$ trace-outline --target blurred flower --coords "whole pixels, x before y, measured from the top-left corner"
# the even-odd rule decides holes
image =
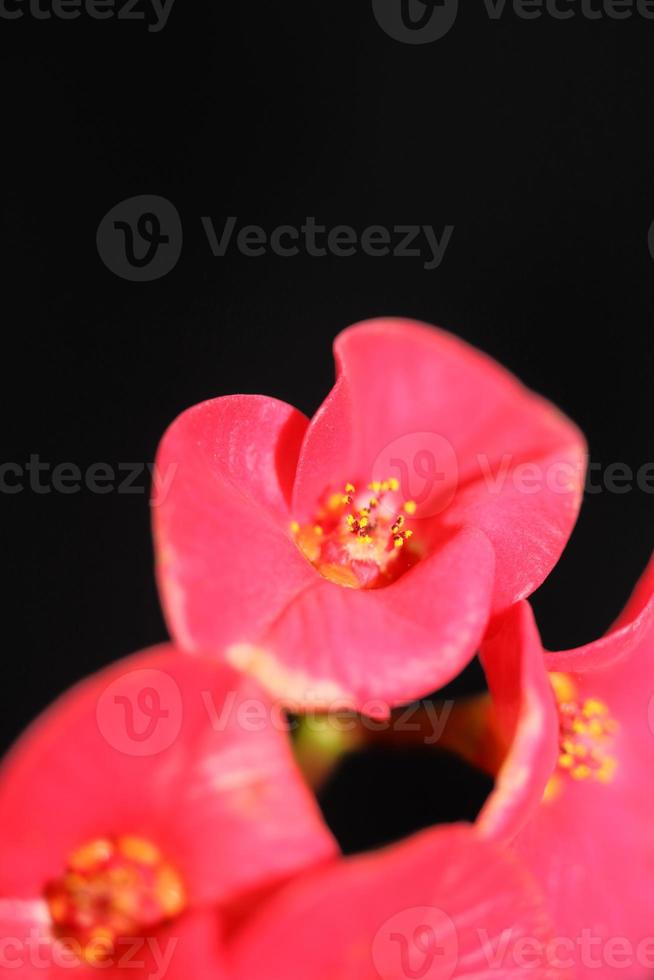
[[[654,746],[654,559],[647,569],[618,623],[603,639],[564,653],[543,653],[534,619],[526,603],[519,604],[506,615],[497,633],[485,643],[482,655],[498,710],[495,719],[509,751],[498,776],[498,789],[480,820],[480,828],[492,838],[514,839],[513,850],[543,885],[568,957],[574,959],[578,977],[628,976],[632,980],[648,977],[654,972],[654,836],[652,829]],[[530,666],[531,680],[525,685],[508,676],[518,657]]]
[[[577,429],[551,405],[530,392],[493,361],[448,334],[407,321],[377,320],[349,328],[336,339],[337,383],[311,422],[290,406],[263,396],[230,396],[203,403],[180,415],[163,438],[157,466],[177,473],[168,493],[154,510],[160,588],[169,624],[178,644],[189,652],[218,654],[256,675],[269,690],[306,708],[330,707],[337,700],[373,716],[437,688],[457,674],[475,653],[489,617],[531,593],[543,581],[561,553],[578,513],[583,475],[584,443]],[[298,357],[299,371],[313,370]]]
[[[129,967],[132,975],[154,978],[222,977],[221,912],[307,866],[331,857],[337,849],[294,765],[286,734],[276,723],[255,683],[214,662],[182,657],[171,647],[163,647],[128,658],[87,680],[61,698],[23,736],[0,769],[0,970],[16,977],[123,976]],[[259,705],[256,723],[249,706]]]
[[[266,980],[406,980],[410,977],[437,980],[461,977],[529,977],[533,980],[569,976],[550,967],[552,931],[538,889],[507,851],[477,837],[469,826],[455,825],[422,832],[404,842],[378,852],[337,862],[323,869],[300,876],[275,894],[232,940],[227,954],[232,980],[249,980],[260,975],[264,963]]]

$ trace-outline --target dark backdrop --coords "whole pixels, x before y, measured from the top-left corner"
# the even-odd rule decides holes
[[[647,234],[654,217],[651,141],[654,95],[654,20],[523,20],[509,11],[493,22],[480,4],[464,4],[451,33],[432,44],[404,45],[382,31],[367,0],[238,4],[177,0],[165,29],[154,34],[140,21],[0,19],[3,120],[3,459],[24,465],[34,453],[49,465],[150,462],[163,428],[181,409],[204,398],[236,391],[274,394],[312,413],[332,383],[331,339],[347,323],[378,314],[408,315],[443,325],[493,355],[570,414],[589,437],[593,461],[639,467],[654,459],[650,430],[654,267]],[[90,670],[165,636],[153,583],[148,504],[141,476],[141,493],[1,494],[5,570],[2,741],[6,745],[52,697]],[[534,600],[546,640],[551,646],[577,644],[598,635],[618,611],[651,550],[652,495],[635,490],[587,495],[579,524],[563,560]],[[452,224],[455,230],[441,267],[428,272],[416,258],[242,256],[233,247],[224,258],[213,258],[199,218],[205,214],[219,226],[229,214],[269,229],[313,216],[324,225]],[[140,194],[160,194],[175,204],[183,222],[185,244],[177,267],[155,282],[130,282],[115,275],[101,262],[95,243],[99,221],[118,201]]]

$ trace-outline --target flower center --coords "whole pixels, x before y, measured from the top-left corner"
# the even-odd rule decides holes
[[[293,521],[290,532],[300,550],[325,578],[340,585],[351,588],[376,588],[389,584],[418,560],[419,556],[414,542],[409,543],[414,531],[407,526],[407,518],[416,513],[416,504],[412,501],[403,502],[399,494],[399,483],[394,478],[382,481],[370,483],[365,492],[358,492],[353,483],[348,483],[341,492],[327,494],[321,503],[314,520],[305,526]]]
[[[550,677],[558,703],[560,733],[558,767],[577,781],[594,780],[603,783],[611,782],[617,767],[617,759],[613,753],[615,736],[619,728],[618,723],[611,717],[608,705],[596,698],[580,698],[577,686],[569,674],[551,673]]]
[[[112,954],[115,940],[124,937],[141,936],[163,922],[181,914],[186,904],[184,885],[177,871],[165,861],[157,847],[145,839],[129,836],[114,839],[97,839],[86,844],[73,854],[63,875],[47,885],[45,895],[52,921],[54,934],[73,949],[80,958],[90,963],[100,962]]]

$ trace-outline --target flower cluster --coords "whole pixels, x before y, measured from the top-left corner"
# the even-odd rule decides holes
[[[651,829],[649,764],[654,760],[654,562],[650,564],[620,620],[607,636],[582,648],[555,653],[543,649],[528,598],[550,573],[567,543],[579,510],[586,463],[585,440],[570,421],[491,360],[444,332],[411,322],[383,319],[352,326],[336,339],[337,382],[312,420],[272,397],[235,395],[204,402],[183,413],[163,436],[157,465],[176,473],[166,498],[153,510],[158,582],[172,642],[118,662],[69,691],[24,734],[0,767],[0,974],[25,980],[130,976],[150,980],[376,980],[475,978],[654,976],[654,833]],[[459,751],[494,776],[494,787],[475,823],[437,826],[382,850],[345,859],[327,827],[288,736],[285,708],[311,716],[338,707],[355,718],[382,720],[394,709],[435,692],[459,674],[479,654],[489,689],[455,721]]]

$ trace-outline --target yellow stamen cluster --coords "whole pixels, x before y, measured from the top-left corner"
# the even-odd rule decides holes
[[[558,701],[560,730],[560,751],[557,765],[575,781],[592,780],[607,784],[613,778],[617,765],[617,761],[612,751],[615,736],[619,729],[618,723],[611,717],[609,708],[603,701],[593,697],[580,699],[577,686],[569,675],[551,674],[552,683]]]
[[[395,494],[399,489],[399,483],[394,477],[384,481],[374,481],[368,484],[368,489],[375,495],[368,499],[367,504],[359,508],[356,514],[351,513],[346,515],[345,521],[350,533],[356,535],[365,544],[371,544],[373,539],[372,534],[376,529],[376,525],[373,519],[373,511],[378,509],[384,496],[390,492]],[[399,514],[391,525],[390,531],[394,547],[399,549],[413,535],[413,531],[409,529],[403,529],[406,520],[404,514]],[[343,503],[351,506],[356,489],[352,484],[348,483],[345,488],[345,493],[342,499]],[[414,514],[416,510],[416,504],[412,501],[408,501],[402,506],[406,513]]]
[[[406,526],[407,516],[413,516],[418,508],[414,501],[401,502],[397,497],[400,486],[396,478],[368,483],[367,492],[360,493],[352,482],[346,483],[341,491],[330,493],[316,514],[314,522],[302,526],[296,521],[291,523],[290,529],[296,543],[307,559],[312,562],[325,577],[339,584],[357,588],[370,588],[386,584],[416,559],[410,557],[407,562],[397,563],[394,558],[413,535],[413,530]]]
[[[100,965],[111,952],[117,939],[136,935],[182,913],[186,906],[185,890],[180,876],[151,841],[135,836],[124,836],[117,839],[99,838],[86,843],[71,855],[65,873],[47,886],[45,895],[55,935],[87,963]]]

